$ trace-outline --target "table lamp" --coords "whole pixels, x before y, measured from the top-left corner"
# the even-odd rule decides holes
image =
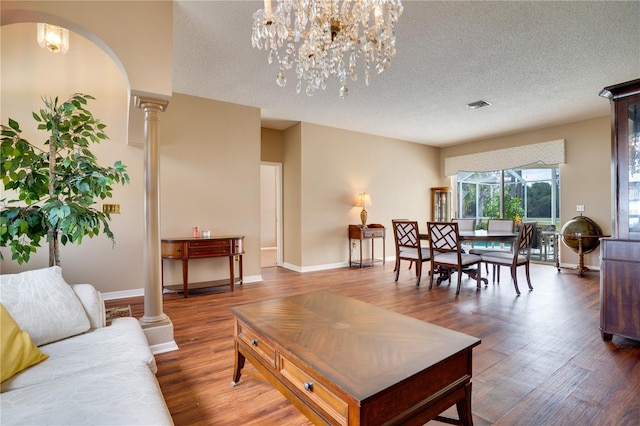
[[[371,206],[371,200],[370,195],[365,192],[359,194],[357,200],[356,207],[362,207],[362,210],[360,214],[361,224],[362,228],[366,227],[366,223],[368,215],[366,208],[366,206]]]

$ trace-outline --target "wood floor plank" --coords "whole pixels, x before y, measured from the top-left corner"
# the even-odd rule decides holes
[[[419,287],[415,286],[415,274],[403,265],[398,282],[394,282],[393,262],[368,268],[342,268],[301,274],[281,268],[262,268],[264,281],[237,286],[235,293],[216,291],[197,294],[185,299],[179,294],[164,295],[164,310],[173,322],[176,341],[181,350],[155,356],[159,370],[157,376],[175,425],[278,425],[307,426],[312,424],[267,382],[256,375],[246,374],[236,387],[231,387],[233,364],[233,320],[228,308],[236,305],[325,289],[480,338],[482,342],[474,351],[472,406],[475,425],[623,425],[640,412],[638,397],[640,390],[640,343],[614,336],[613,342],[602,342],[599,331],[599,274],[592,271],[581,277],[569,270],[559,272],[550,265],[532,265],[533,291],[528,291],[524,277],[518,276],[522,296],[517,297],[507,274],[503,271],[501,284],[489,284],[476,292],[475,281],[464,277],[460,296],[455,298],[455,286],[444,283],[429,290],[426,274]],[[108,302],[108,306],[132,305],[133,316],[143,316],[143,302],[141,297]]]

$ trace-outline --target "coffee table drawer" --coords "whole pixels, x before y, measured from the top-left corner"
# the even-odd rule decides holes
[[[238,320],[237,327],[238,338],[249,346],[253,352],[266,361],[273,368],[275,368],[275,348],[265,339],[260,336],[245,324]]]
[[[280,372],[283,377],[287,379],[297,388],[310,400],[317,404],[324,411],[341,425],[347,425],[348,421],[348,404],[324,385],[324,384],[297,366],[284,356],[280,355],[279,358]]]

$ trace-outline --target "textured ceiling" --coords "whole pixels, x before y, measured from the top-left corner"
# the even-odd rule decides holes
[[[251,48],[252,14],[264,4],[260,1],[176,1],[174,8],[174,63],[173,92],[260,107],[264,127],[283,129],[296,122],[302,121],[436,146],[445,146],[608,115],[609,104],[597,95],[602,87],[640,77],[640,1],[607,2],[591,1],[492,2],[484,1],[460,2],[404,1],[404,13],[396,27],[397,53],[389,69],[382,74],[372,76],[370,86],[365,86],[362,68],[357,82],[349,82],[349,97],[344,100],[339,97],[337,81],[331,81],[326,90],[311,97],[295,92],[295,74],[290,70],[287,87],[281,89],[275,82],[278,65],[268,65],[265,52]],[[475,110],[467,108],[465,104],[485,99],[491,106]]]

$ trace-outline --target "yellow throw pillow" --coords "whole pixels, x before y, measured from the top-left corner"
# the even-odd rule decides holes
[[[1,342],[0,351],[0,374],[2,383],[8,379],[27,368],[40,362],[48,358],[48,355],[43,353],[32,343],[28,333],[20,329],[14,319],[2,304],[0,304],[0,338]]]

